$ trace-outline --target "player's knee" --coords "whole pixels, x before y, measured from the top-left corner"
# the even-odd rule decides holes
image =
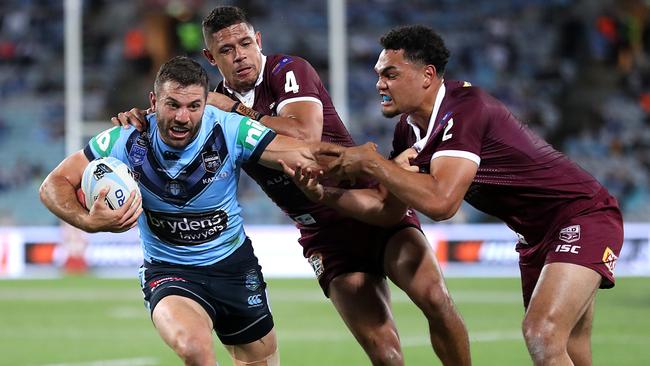
[[[372,365],[403,365],[403,356],[401,351],[399,339],[396,333],[393,329],[385,331],[375,331],[359,340],[371,361]]]
[[[435,283],[428,284],[410,294],[412,299],[417,306],[426,314],[428,318],[436,318],[449,313],[454,307],[450,296],[443,282]]]
[[[250,361],[240,360],[238,357],[233,351],[230,351],[234,366],[280,366],[280,361],[279,352],[277,346],[273,352],[273,353],[259,360],[248,360]]]
[[[211,339],[207,340],[203,337],[192,334],[192,332],[187,332],[189,333],[178,334],[173,345],[173,349],[186,365],[210,365],[215,364]]]
[[[568,336],[564,330],[562,325],[550,317],[536,317],[527,315],[522,325],[522,330],[529,352],[534,360],[544,360],[555,356],[566,351]]]
[[[399,348],[393,347],[389,347],[385,348],[381,347],[381,348],[376,349],[369,353],[369,357],[373,366],[394,366],[403,365],[403,356]]]

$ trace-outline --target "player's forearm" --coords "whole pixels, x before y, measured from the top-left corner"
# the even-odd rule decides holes
[[[42,184],[39,190],[40,199],[47,208],[56,216],[73,226],[85,231],[91,231],[87,224],[88,211],[81,205],[77,199],[75,187],[70,184],[64,177],[49,175]]]
[[[373,225],[384,226],[390,226],[396,224],[405,215],[407,206],[396,200],[387,200],[386,192],[376,189],[371,188],[367,189],[343,189],[335,187],[325,187],[322,200],[320,202],[335,209],[342,214]]]
[[[294,117],[272,116],[265,115],[259,122],[272,129],[278,134],[295,138],[307,142],[313,142],[320,141],[322,131],[313,131],[303,128],[299,122]]]
[[[410,172],[403,169],[396,164],[388,160],[380,159],[374,159],[364,164],[364,172],[374,177],[400,201],[412,208],[423,213],[432,219],[438,221],[447,219],[454,215],[458,207],[452,204],[452,200],[448,197],[440,190],[435,178],[428,174]]]
[[[305,168],[309,168],[313,170],[322,170],[326,167],[320,165],[314,153],[315,147],[311,145],[287,136],[277,135],[267,147],[260,157],[260,164],[276,170],[282,170],[282,166],[277,162],[280,160],[284,161],[287,165],[294,169],[298,166]]]

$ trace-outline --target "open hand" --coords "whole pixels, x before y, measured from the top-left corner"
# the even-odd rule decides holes
[[[323,170],[314,171],[310,168],[303,169],[300,165],[296,166],[295,170],[290,167],[282,160],[278,160],[283,169],[284,173],[291,177],[292,177],[294,183],[312,202],[318,202],[323,199],[324,193],[324,188],[320,181],[323,175]]]
[[[112,123],[117,126],[121,126],[127,130],[132,125],[139,131],[143,131],[147,129],[148,123],[145,116],[153,112],[151,108],[144,110],[136,108],[132,108],[132,109],[126,112],[120,112],[116,117],[112,117],[111,120]]]
[[[339,180],[348,180],[355,181],[357,177],[364,174],[366,169],[371,165],[373,160],[382,157],[376,152],[377,146],[375,143],[369,142],[363,145],[345,148],[347,147],[331,145],[322,146],[315,154],[320,155],[331,156],[338,157],[328,165],[327,175],[337,178]]]

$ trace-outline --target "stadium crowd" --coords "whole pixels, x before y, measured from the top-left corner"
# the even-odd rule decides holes
[[[641,0],[478,0],[470,8],[463,1],[445,0],[432,1],[358,0],[346,3],[349,65],[349,128],[358,144],[374,140],[387,155],[391,145],[393,124],[381,117],[373,67],[380,47],[376,39],[389,28],[404,23],[424,23],[440,31],[453,53],[446,71],[449,78],[466,80],[482,87],[507,104],[512,111],[561,151],[565,152],[598,179],[618,198],[627,221],[650,221],[650,122],[650,5]],[[64,157],[64,44],[63,1],[10,0],[0,3],[0,94],[3,113],[0,117],[0,154],[5,164],[0,165],[0,225],[47,225],[57,222],[39,203],[37,189],[46,172]],[[174,54],[188,54],[207,67],[214,87],[220,79],[201,54],[200,18],[213,6],[210,1],[124,0],[84,0],[83,7],[84,121],[108,121],[111,116],[134,105],[147,106],[148,88],[159,65]],[[263,38],[264,53],[277,51],[304,56],[317,69],[326,85],[334,76],[329,74],[327,38],[327,2],[246,0],[225,2],[247,9],[252,20],[263,33],[272,36]],[[239,194],[248,224],[290,223],[252,181],[242,175]],[[465,205],[453,221],[476,222],[491,220]]]

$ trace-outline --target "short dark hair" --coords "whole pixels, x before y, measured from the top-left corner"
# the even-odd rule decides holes
[[[446,47],[443,40],[437,33],[427,26],[419,25],[408,25],[394,28],[380,38],[380,43],[384,49],[397,50],[403,49],[405,58],[411,61],[421,63],[427,65],[434,65],[436,69],[437,74],[443,75],[450,55],[449,51]]]
[[[252,25],[243,9],[233,6],[221,6],[213,9],[203,20],[202,24],[204,36],[208,41],[210,35],[220,30],[239,23],[245,23],[252,28]]]
[[[200,85],[204,88],[206,97],[207,96],[209,83],[207,73],[199,63],[186,56],[176,56],[163,64],[158,71],[154,84],[154,90],[157,94],[165,82],[172,81],[178,83],[180,86],[185,87],[193,85]]]

